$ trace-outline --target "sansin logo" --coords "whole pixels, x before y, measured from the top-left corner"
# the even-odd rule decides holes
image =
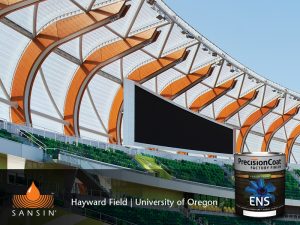
[[[54,216],[56,210],[52,210],[50,209],[54,207],[54,197],[51,195],[41,195],[39,190],[36,186],[34,182],[33,181],[31,185],[28,189],[26,194],[24,195],[14,195],[12,199],[13,207],[13,208],[17,208],[12,210],[12,216]]]

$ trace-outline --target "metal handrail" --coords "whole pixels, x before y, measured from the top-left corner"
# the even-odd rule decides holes
[[[28,140],[36,145],[40,148],[44,150],[45,150],[46,146],[45,144],[38,139],[33,135],[25,131],[18,129],[18,131],[21,135],[26,137]]]
[[[104,213],[96,211],[91,209],[83,208],[77,208],[77,209],[83,210],[83,215],[86,217],[92,218],[112,225],[117,225],[120,223],[118,222],[123,222],[122,225],[125,221],[126,224],[131,225],[139,225],[134,223],[133,223],[126,220],[120,219],[116,217],[108,215]],[[97,217],[90,216],[88,212],[96,213]],[[113,220],[108,220],[103,217],[110,218]],[[112,222],[113,221],[115,222]]]

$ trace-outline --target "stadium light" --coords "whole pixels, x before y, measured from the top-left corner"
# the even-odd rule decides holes
[[[204,51],[208,51],[208,48],[205,46],[203,46],[202,50]]]
[[[215,52],[213,52],[212,55],[213,57],[217,57],[217,53]]]

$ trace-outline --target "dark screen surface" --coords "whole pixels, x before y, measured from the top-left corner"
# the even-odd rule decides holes
[[[233,150],[234,130],[208,120],[179,107],[137,86],[135,86],[135,142],[183,149],[209,152],[216,153],[232,154]]]

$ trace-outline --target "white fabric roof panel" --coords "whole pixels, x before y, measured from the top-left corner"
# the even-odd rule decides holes
[[[17,32],[1,23],[0,24],[0,77],[7,91],[10,91],[12,79],[13,79],[13,75],[19,59],[21,57],[22,53],[29,41],[30,40],[26,37]]]
[[[43,82],[41,76],[40,72],[39,72],[35,80],[32,91],[31,100],[30,105],[31,103],[31,109],[37,111],[38,111],[47,115],[50,115],[54,117],[59,118],[59,116],[56,111],[46,90]],[[43,126],[43,124],[38,124],[39,126]]]
[[[117,78],[122,79],[121,72],[121,60],[117,60],[113,62],[102,68],[101,70]]]
[[[85,8],[83,9],[88,9],[88,8],[92,2],[92,0],[74,0],[77,4],[81,5],[81,7]]]
[[[164,72],[159,75],[158,76],[158,90],[159,94],[161,92],[169,85],[182,77],[186,76],[176,70],[172,69],[170,69]]]
[[[277,119],[280,117],[280,116],[274,113],[270,113],[266,116],[265,116],[263,120],[262,119],[264,126],[265,131],[266,133],[272,123]]]
[[[107,130],[108,126],[108,123],[111,106],[112,103],[115,97],[115,95],[117,91],[120,87],[121,86],[99,75],[97,75],[90,81],[89,86],[89,88],[91,95],[96,107],[99,114]],[[81,110],[83,110],[83,107],[81,107]]]
[[[286,137],[285,130],[285,126],[281,127],[275,134],[274,137],[277,138],[284,139],[284,141],[286,141],[288,137]]]
[[[142,85],[151,91],[155,93],[156,93],[156,79],[155,77],[153,78],[142,84]]]
[[[181,33],[181,29],[176,25],[174,25],[169,38],[164,49],[164,55],[169,53],[170,51],[174,51],[174,49],[187,46],[185,45],[187,44],[191,44],[189,43],[193,42],[197,43],[193,40],[185,38],[185,36]]]
[[[92,104],[91,99],[90,99],[87,91],[85,91],[81,103],[79,115],[79,125],[80,127],[84,127],[92,130],[97,131],[104,133],[106,133],[101,124],[100,120],[99,120],[95,111]]]
[[[218,116],[218,115],[222,110],[223,109],[229,104],[234,101],[235,101],[235,99],[225,95],[218,99],[219,100],[214,101],[214,108],[216,116]]]
[[[156,18],[157,13],[151,8],[149,6],[145,0],[139,12],[131,29],[131,32],[133,32],[148,26],[159,23],[160,22],[162,22]]]
[[[135,52],[134,52],[123,58],[123,69],[124,77],[126,77],[132,73],[134,71],[143,65],[152,61],[154,61],[154,59],[152,57],[145,53],[140,50]]]
[[[213,105],[212,103],[211,105],[209,105],[200,111],[200,114],[213,119],[215,118],[214,114]]]
[[[0,103],[0,119],[3,120],[10,121],[10,114],[9,107],[7,107],[7,105],[1,102]]]
[[[214,59],[216,57],[214,57],[210,54],[213,53],[209,51],[205,51],[203,50],[203,46],[201,43],[200,46],[196,54],[192,68],[193,71],[198,69],[200,67],[205,63],[209,61],[210,60]]]
[[[210,90],[209,88],[201,83],[200,83],[196,85],[191,88],[187,91],[187,100],[189,107],[197,97],[202,94]]]
[[[31,115],[32,119],[32,126],[35,128],[41,129],[43,130],[55,132],[61,134],[63,131],[63,125],[60,123],[53,120],[50,120],[44,117],[34,114]]]
[[[193,60],[197,50],[197,45],[196,45],[194,46],[193,46],[187,49],[189,51],[190,51],[188,56],[186,60],[176,65],[175,68],[180,69],[178,70],[185,72],[183,73],[187,74],[189,73],[189,69],[191,66],[191,64]]]
[[[163,26],[159,28],[158,27],[158,31],[160,31],[160,34],[155,42],[149,45],[144,47],[144,50],[151,52],[154,56],[158,57],[160,52],[164,46],[165,40],[166,39],[168,34],[171,27],[171,25],[169,24],[164,26]]]
[[[96,49],[113,42],[114,42],[121,39],[106,28],[104,27],[102,27],[95,30],[84,35],[83,36],[82,45],[82,49],[83,59],[84,59],[90,54],[96,50]]]
[[[17,11],[8,15],[7,14],[7,18],[24,28],[31,33],[33,32],[33,23],[34,15],[33,17],[34,10],[34,6],[31,6],[24,8]]]
[[[66,17],[71,15],[78,14],[82,12],[75,4],[70,1],[52,0],[48,0],[40,3],[38,8],[37,15],[37,22],[36,27],[37,25],[37,31],[39,31],[52,20],[57,20],[62,17]]]
[[[79,59],[80,57],[80,39],[79,37],[75,39],[68,42],[64,44],[59,47],[60,49]]]
[[[221,66],[216,65],[214,68],[214,69],[211,75],[207,78],[202,81],[202,83],[207,85],[211,87],[214,87],[221,69]]]
[[[43,64],[42,66],[42,70],[44,74],[50,93],[51,93],[56,104],[59,109],[59,111],[63,114],[64,111],[65,97],[67,93],[69,85],[73,78],[74,74],[78,68],[79,67],[75,64],[70,62],[54,53],[51,53],[47,58]],[[34,88],[36,85],[38,89],[39,86],[36,84],[34,84]]]
[[[174,102],[183,107],[187,106],[186,105],[185,96],[185,94],[183,94],[174,99]]]

